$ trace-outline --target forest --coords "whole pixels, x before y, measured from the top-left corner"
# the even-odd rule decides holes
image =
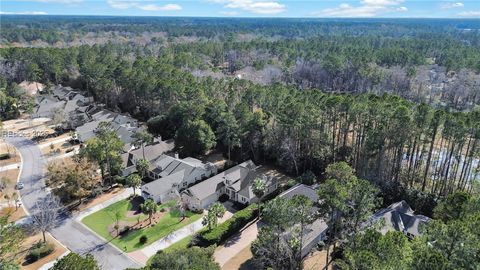
[[[445,196],[459,190],[471,192],[478,185],[480,145],[480,78],[477,73],[480,66],[480,51],[477,31],[463,31],[470,27],[477,27],[478,21],[457,21],[375,20],[369,21],[251,20],[177,19],[155,18],[143,24],[141,18],[126,19],[120,26],[113,25],[119,18],[83,18],[76,23],[66,18],[45,22],[40,19],[30,22],[14,16],[1,22],[9,29],[1,41],[11,44],[0,50],[0,72],[4,78],[2,105],[2,119],[12,117],[19,108],[15,106],[15,84],[25,80],[38,81],[48,84],[62,84],[85,90],[113,110],[126,112],[148,123],[150,131],[166,139],[174,137],[185,155],[198,155],[214,147],[238,162],[250,158],[258,162],[269,162],[278,165],[293,176],[312,172],[321,180],[327,164],[337,161],[348,161],[360,177],[371,180],[384,190],[386,204],[406,197],[417,202],[409,202],[422,212],[431,212],[429,205],[439,196]],[[166,31],[165,36],[149,37],[147,43],[125,42],[109,39],[103,44],[68,46],[66,32],[79,37],[86,32],[115,31],[137,35],[146,31]],[[29,30],[41,33],[57,33],[66,46],[29,47],[26,37],[19,38],[14,35],[26,35]],[[268,82],[241,77],[246,68],[255,74],[270,75]],[[8,34],[20,22],[28,26],[23,30]],[[32,34],[32,39],[49,40],[41,35]],[[14,46],[12,42],[22,41],[24,46]],[[204,32],[196,31],[203,25]]]

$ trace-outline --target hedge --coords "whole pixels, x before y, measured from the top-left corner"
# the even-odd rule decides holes
[[[235,213],[232,217],[211,230],[205,228],[199,231],[192,240],[192,245],[203,247],[211,246],[215,244],[219,245],[237,232],[251,221],[256,218],[258,213],[256,204],[252,204],[247,207]]]

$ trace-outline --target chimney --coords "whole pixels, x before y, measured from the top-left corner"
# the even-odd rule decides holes
[[[175,159],[179,159],[179,157],[178,153],[175,153]]]

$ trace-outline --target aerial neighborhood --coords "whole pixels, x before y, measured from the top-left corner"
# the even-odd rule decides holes
[[[204,237],[220,222],[228,223],[236,219],[236,215],[247,216],[238,220],[237,230],[227,231],[215,242],[221,246],[212,254],[221,265],[230,265],[229,261],[243,255],[245,249],[251,248],[260,252],[270,252],[267,247],[256,247],[262,243],[257,239],[259,231],[270,226],[279,226],[284,230],[293,232],[288,238],[296,236],[302,240],[300,255],[301,260],[314,260],[329,239],[327,231],[332,221],[318,214],[327,209],[334,211],[334,216],[337,211],[321,197],[323,186],[329,194],[327,184],[317,184],[312,175],[304,175],[292,184],[286,175],[269,165],[257,165],[250,159],[230,166],[230,161],[220,157],[221,161],[207,158],[217,155],[180,158],[174,139],[165,140],[149,134],[145,125],[130,116],[105,109],[90,98],[69,87],[56,86],[47,93],[46,89],[36,94],[36,104],[31,117],[33,121],[45,119],[47,124],[65,134],[71,134],[69,140],[80,145],[75,154],[80,156],[93,143],[93,139],[104,135],[106,126],[118,142],[119,176],[120,182],[126,189],[119,195],[112,197],[103,203],[78,213],[77,220],[100,238],[125,251],[127,260],[133,265],[145,265],[149,257],[154,256],[157,251],[179,243],[184,244],[185,239],[198,239],[199,246],[208,245]],[[423,215],[417,215],[403,199],[358,220],[362,229],[376,228],[382,234],[392,231],[398,231],[411,239],[421,235],[431,219]],[[290,200],[291,207],[305,207],[301,223],[296,222],[295,213],[270,213],[264,208],[263,217],[259,217],[258,205],[267,205],[272,200],[272,207],[280,209]],[[343,170],[347,173],[352,171],[347,165],[340,163],[331,168],[333,175]],[[171,223],[158,214],[168,212],[172,220],[179,215],[186,220],[179,223]],[[179,236],[167,243],[165,239],[176,230]],[[123,235],[136,233],[135,239],[123,240]],[[230,244],[228,236],[242,238]],[[138,196],[134,193],[128,187],[139,188]],[[119,220],[112,219],[111,212],[117,213]],[[120,190],[118,184],[111,183],[116,191]],[[148,138],[139,141],[141,132]],[[75,157],[63,155],[59,160]],[[301,233],[293,233],[299,225]],[[140,221],[142,215],[147,215],[145,221]],[[247,235],[242,231],[255,231]],[[52,237],[56,235],[52,227]],[[100,223],[96,223],[103,219],[107,220]],[[108,190],[105,196],[110,197]],[[131,231],[144,232],[139,234]],[[345,182],[345,186],[352,184]]]
[[[83,9],[86,5],[100,13],[111,7],[109,16],[51,16],[41,11],[14,11],[29,1],[6,1],[0,13],[0,270],[238,270],[336,270],[480,270],[480,21],[463,19],[476,11],[458,13],[459,19],[392,19],[390,15],[407,16],[414,5],[412,1],[363,1],[335,6],[328,0],[321,11],[310,10],[308,1],[224,0],[203,2],[199,9],[218,7],[223,17],[193,18],[190,13],[197,1],[168,4],[150,1],[92,1],[36,1],[32,8],[53,6]],[[319,18],[269,18],[277,14],[288,15],[297,2],[306,2],[296,11],[343,19]],[[441,16],[457,16],[453,12],[477,3],[444,3],[437,4]],[[143,16],[115,16],[134,11]],[[187,17],[173,16],[177,11]],[[351,19],[342,17],[379,17]]]

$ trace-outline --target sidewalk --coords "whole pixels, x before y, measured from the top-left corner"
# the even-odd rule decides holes
[[[47,163],[54,160],[63,158],[70,157],[74,155],[79,153],[79,148],[75,148],[75,150],[68,153],[63,154],[50,157],[46,159],[46,161]]]
[[[148,246],[136,251],[127,254],[135,260],[146,264],[149,258],[156,254],[157,251],[165,249],[186,237],[194,234],[205,227],[202,223],[202,218],[178,230],[173,232],[169,235],[156,241]],[[219,223],[221,223],[232,217],[232,213],[227,211],[223,217],[219,219]]]
[[[81,220],[85,217],[91,214],[109,206],[110,205],[119,201],[127,198],[133,195],[133,190],[130,188],[126,188],[122,193],[117,195],[114,197],[109,199],[104,202],[100,203],[80,212],[75,216],[75,220],[76,220],[81,223]]]
[[[9,170],[16,169],[20,168],[21,163],[13,163],[15,164],[11,164],[3,166],[0,167],[0,172]]]
[[[55,144],[67,141],[71,139],[71,136],[68,136],[60,139],[54,140],[53,141],[37,145],[41,148],[41,149],[46,147],[50,147],[51,144],[55,145]]]

